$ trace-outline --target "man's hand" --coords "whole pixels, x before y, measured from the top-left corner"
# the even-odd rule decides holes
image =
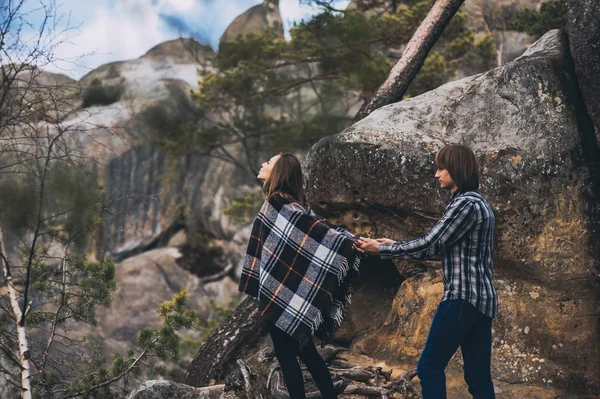
[[[379,254],[379,242],[376,240],[363,237],[358,238],[358,246],[357,251],[366,253],[369,255],[375,256]]]
[[[396,241],[386,238],[380,238],[376,239],[376,241],[381,244],[392,244],[396,242]]]

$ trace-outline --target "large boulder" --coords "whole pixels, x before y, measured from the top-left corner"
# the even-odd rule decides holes
[[[222,35],[220,39],[220,48],[224,43],[236,40],[250,34],[259,34],[263,33],[269,29],[273,30],[282,40],[284,37],[284,33],[281,15],[279,9],[279,0],[264,0],[262,3],[250,8],[235,18]]]
[[[568,9],[568,20],[566,29],[576,72],[584,99],[586,103],[588,112],[593,120],[598,133],[600,134],[600,92],[600,6],[596,0],[568,0],[566,4]]]
[[[483,172],[481,190],[491,203],[497,219],[495,255],[495,279],[500,301],[500,315],[494,325],[492,377],[515,384],[531,384],[574,394],[589,394],[600,390],[599,300],[600,242],[600,175],[596,166],[600,153],[579,93],[565,38],[560,31],[550,31],[521,57],[501,68],[451,83],[417,97],[384,107],[337,135],[324,138],[311,149],[304,159],[308,195],[315,209],[354,231],[405,240],[424,235],[442,214],[450,196],[438,188],[434,175],[433,155],[446,143],[468,144],[478,156]],[[386,305],[390,312],[383,324],[355,337],[350,351],[397,364],[416,364],[442,291],[439,265],[433,262],[396,262],[398,273],[405,278],[393,301]],[[374,298],[353,302],[352,312],[372,306]],[[458,356],[451,364],[451,371],[460,370]]]

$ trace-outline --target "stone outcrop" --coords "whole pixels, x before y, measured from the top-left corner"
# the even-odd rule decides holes
[[[268,29],[272,29],[277,35],[283,39],[284,35],[282,19],[279,10],[279,0],[264,0],[263,3],[252,7],[234,19],[234,21],[230,24],[221,37],[220,42],[220,46],[225,42],[232,41],[250,34],[259,34],[264,32]]]
[[[163,63],[166,61],[181,63],[195,63],[199,65],[204,65],[212,60],[216,54],[210,46],[199,43],[193,39],[189,38],[180,38],[168,41],[159,44],[149,50],[140,59],[153,59]]]
[[[229,162],[206,156],[195,155],[175,156],[162,151],[156,143],[169,137],[170,131],[185,123],[199,123],[199,113],[190,97],[190,91],[198,87],[198,69],[211,68],[211,61],[215,54],[211,48],[189,39],[180,38],[159,44],[138,59],[107,64],[95,69],[77,82],[83,95],[92,88],[96,98],[90,98],[85,108],[79,108],[66,123],[73,130],[74,146],[85,149],[85,155],[98,161],[95,170],[108,196],[108,212],[101,237],[94,253],[101,257],[106,253],[119,260],[147,250],[165,245],[173,232],[186,226],[190,234],[200,233],[216,239],[225,238],[229,240],[239,231],[240,225],[221,213],[234,196],[247,194],[258,189],[254,176],[241,172]],[[109,105],[106,100],[108,93],[119,93]],[[227,149],[235,156],[241,151],[234,145]],[[242,251],[236,248],[232,253],[236,256]]]
[[[434,177],[433,159],[437,150],[447,143],[459,142],[469,145],[479,157],[483,171],[481,190],[493,206],[497,219],[495,265],[495,278],[500,300],[500,316],[494,325],[493,374],[496,379],[518,384],[532,384],[582,394],[597,392],[600,388],[599,316],[598,277],[600,266],[598,205],[600,201],[599,151],[577,84],[567,42],[560,31],[548,33],[521,57],[502,68],[451,83],[417,97],[381,108],[340,134],[323,139],[311,149],[304,160],[308,194],[315,208],[355,231],[403,240],[421,236],[430,229],[443,211],[449,196],[439,190]],[[361,335],[352,341],[351,351],[391,362],[415,363],[424,344],[429,325],[442,291],[439,267],[429,262],[412,263],[405,261],[396,263],[399,274],[406,277],[389,307],[387,319],[380,328]],[[414,274],[414,267],[421,267],[425,274]],[[371,305],[367,299],[363,304],[354,303],[357,308]],[[458,355],[452,364],[456,371],[459,364]]]
[[[144,145],[135,147],[112,160],[109,166],[105,186],[110,198],[109,210],[103,230],[102,251],[119,260],[148,249],[164,246],[175,231],[184,227],[191,233],[200,233],[212,239],[228,239],[227,249],[228,257],[235,264],[247,244],[243,238],[233,241],[233,236],[239,231],[240,225],[223,214],[223,210],[234,197],[245,194],[258,188],[253,178],[230,163],[206,156],[190,155],[175,158],[166,154],[154,146]],[[237,148],[230,148],[234,155]]]
[[[587,109],[595,125],[598,137],[600,137],[600,97],[597,93],[600,93],[600,54],[600,7],[597,1],[591,0],[566,0],[568,11],[568,21],[566,29],[575,68]]]

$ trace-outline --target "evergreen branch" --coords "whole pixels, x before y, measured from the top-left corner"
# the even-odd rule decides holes
[[[125,376],[129,374],[136,366],[136,365],[142,361],[155,343],[160,339],[156,337],[144,348],[142,352],[128,368],[121,373],[114,377],[108,380],[101,383],[95,385],[89,388],[72,393],[66,395],[61,398],[65,399],[74,398],[84,394],[107,386],[121,379]]]

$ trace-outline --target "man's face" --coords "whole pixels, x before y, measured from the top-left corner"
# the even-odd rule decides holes
[[[440,186],[442,189],[446,189],[451,191],[451,193],[455,191],[457,187],[455,183],[447,169],[437,169],[435,175],[435,176],[438,180],[440,182]]]

